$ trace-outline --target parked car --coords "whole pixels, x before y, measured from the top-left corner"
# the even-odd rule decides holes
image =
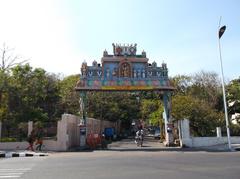
[[[156,128],[155,130],[154,137],[156,139],[160,139],[160,128]]]
[[[107,139],[116,140],[117,136],[115,130],[115,128],[105,128],[104,132],[106,140]]]

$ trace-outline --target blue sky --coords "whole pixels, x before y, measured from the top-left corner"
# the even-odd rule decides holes
[[[112,43],[138,43],[138,54],[145,50],[150,62],[156,61],[160,65],[163,61],[167,63],[170,76],[181,74],[189,75],[201,71],[213,71],[220,74],[220,66],[217,35],[219,18],[222,15],[222,24],[227,26],[226,32],[221,39],[224,70],[225,78],[229,80],[240,77],[240,1],[236,0],[171,0],[123,0],[119,1],[115,0],[51,0],[53,1],[45,0],[38,1],[26,0],[2,0],[0,3],[0,20],[1,24],[0,33],[0,44],[6,43],[9,46],[15,48],[15,53],[20,54],[23,58],[27,58],[32,66],[37,67],[41,67],[50,72],[59,73],[66,75],[79,73],[81,64],[85,59],[90,65],[94,59],[100,62],[104,48],[112,54]]]

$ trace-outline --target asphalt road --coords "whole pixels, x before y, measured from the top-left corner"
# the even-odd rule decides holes
[[[240,179],[240,152],[215,152],[193,151],[144,151],[96,151],[92,152],[80,152],[58,153],[53,153],[46,157],[30,157],[8,158],[0,159],[0,178],[13,178],[36,179],[69,179],[73,178],[92,179],[215,179]]]

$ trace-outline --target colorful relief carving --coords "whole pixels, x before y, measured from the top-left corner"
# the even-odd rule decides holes
[[[80,80],[77,85],[76,90],[134,90],[156,90],[167,89],[171,90],[174,88],[170,86],[168,75],[168,71],[166,63],[163,63],[161,67],[158,67],[155,61],[152,64],[148,63],[148,58],[146,58],[146,52],[144,51],[139,55],[136,54],[137,50],[137,44],[129,45],[113,44],[113,55],[108,54],[106,50],[104,51],[103,56],[101,60],[103,64],[99,64],[94,59],[92,66],[88,66],[86,62],[82,62]]]
[[[121,77],[125,77],[126,79],[126,77],[130,78],[131,77],[131,73],[130,64],[126,62],[122,64],[120,68],[121,68]]]

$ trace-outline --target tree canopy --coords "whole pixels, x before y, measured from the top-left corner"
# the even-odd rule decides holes
[[[27,64],[17,64],[7,69],[0,69],[0,120],[15,125],[31,120],[34,121],[58,121],[63,113],[67,113],[79,115],[79,93],[75,91],[75,86],[79,78],[79,74],[67,76],[62,79],[58,76],[47,72],[41,68],[34,68]],[[172,96],[172,116],[176,121],[187,117],[190,121],[193,135],[199,136],[212,135],[216,126],[224,126],[222,95],[220,81],[216,73],[202,71],[191,76],[183,75],[179,75],[171,78],[171,82],[176,89]],[[132,120],[144,120],[147,124],[152,125],[162,126],[164,122],[162,118],[163,109],[163,105],[160,99],[161,94],[143,92],[139,93],[127,92],[104,93],[100,92],[88,92],[87,99],[87,112],[89,117],[93,117],[98,119],[114,121],[120,120],[126,127],[131,125]],[[240,86],[239,79],[234,79],[226,86],[227,92],[227,102],[235,105],[229,105],[229,114],[240,113],[239,105],[240,99]]]

